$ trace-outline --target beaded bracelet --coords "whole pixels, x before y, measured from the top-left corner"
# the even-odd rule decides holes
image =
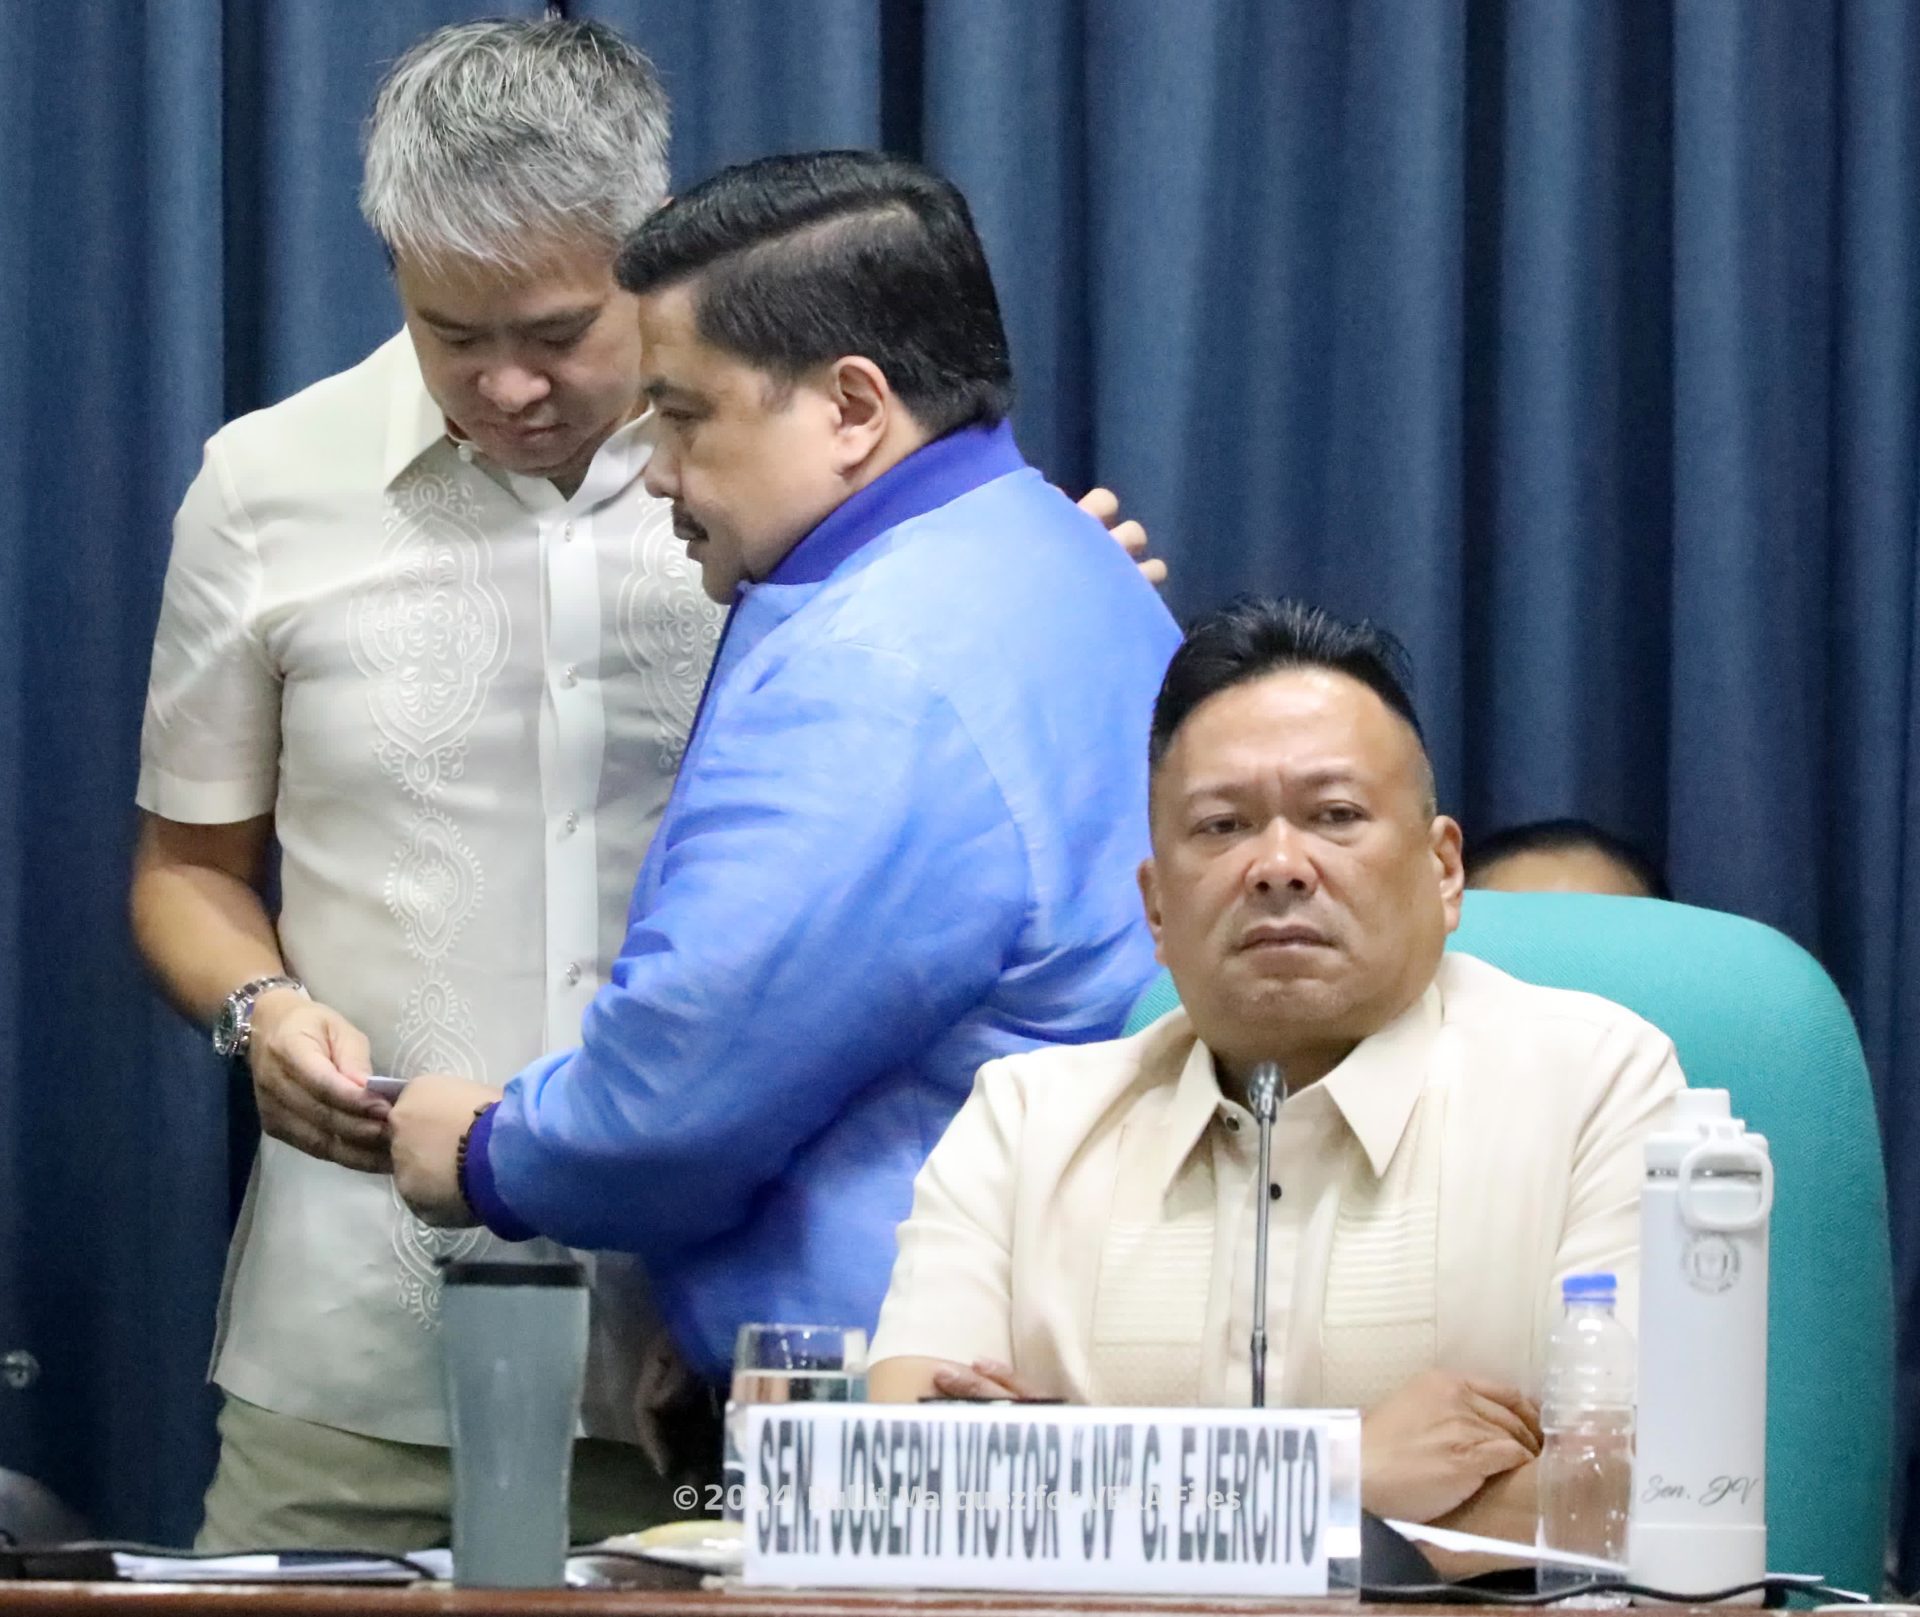
[[[460,1137],[457,1145],[455,1163],[457,1191],[470,1218],[478,1223],[479,1219],[468,1190],[468,1162],[471,1137],[478,1120],[491,1110],[496,1103],[490,1103],[476,1108],[472,1120]]]

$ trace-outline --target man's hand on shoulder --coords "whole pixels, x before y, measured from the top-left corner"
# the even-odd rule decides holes
[[[368,1039],[352,1023],[331,1008],[289,988],[263,992],[253,1004],[248,1059],[263,1132],[311,1156],[365,1172],[390,1172],[386,1135],[387,1104],[364,1088],[371,1070]]]
[[[457,1167],[459,1142],[475,1121],[478,1111],[501,1098],[502,1090],[446,1074],[425,1074],[413,1077],[394,1106],[390,1122],[392,1163],[396,1189],[415,1214],[428,1224],[443,1227],[470,1227],[476,1220],[461,1191]]]
[[[1147,557],[1149,538],[1143,525],[1137,520],[1120,518],[1121,506],[1118,496],[1106,487],[1095,487],[1078,501],[1079,507],[1100,522],[1136,563],[1148,583],[1158,586],[1166,580],[1168,571],[1166,561]]]
[[[1456,1509],[1476,1494],[1489,1479],[1523,1466],[1539,1454],[1542,1439],[1538,1406],[1521,1392],[1498,1382],[1436,1369],[1420,1373],[1367,1413],[1363,1420],[1362,1499],[1366,1509],[1384,1517],[1428,1523]]]

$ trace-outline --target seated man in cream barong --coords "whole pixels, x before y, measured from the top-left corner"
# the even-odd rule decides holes
[[[1594,996],[1531,986],[1442,945],[1458,921],[1463,882],[1460,828],[1436,811],[1434,778],[1391,636],[1286,602],[1240,601],[1196,625],[1172,660],[1155,708],[1150,751],[1152,856],[1139,871],[1147,918],[1184,1007],[1130,1039],[1014,1055],[982,1067],[971,1097],[920,1172],[872,1353],[871,1396],[1053,1397],[1117,1406],[1247,1405],[1256,1199],[1270,1198],[1268,1402],[1277,1406],[1362,1409],[1364,1503],[1379,1514],[1532,1539],[1542,1357],[1565,1274],[1613,1271],[1627,1324],[1634,1324],[1641,1146],[1685,1083],[1669,1039],[1623,1008]],[[1262,1186],[1246,1082],[1264,1060],[1284,1073],[1269,1182]]]

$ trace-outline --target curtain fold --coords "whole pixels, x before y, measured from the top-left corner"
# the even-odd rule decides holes
[[[966,189],[990,247],[1015,348],[1025,449],[1067,487],[1113,483],[1173,563],[1172,604],[1190,614],[1242,589],[1286,590],[1383,621],[1408,640],[1445,797],[1475,830],[1554,813],[1597,817],[1664,857],[1679,896],[1775,923],[1820,955],[1853,1003],[1880,1093],[1900,1274],[1905,1479],[1920,1493],[1920,672],[1920,18],[1904,0],[1632,0],[1196,0],[573,0],[653,53],[676,103],[675,183],[767,151],[876,143],[933,161]],[[438,22],[541,7],[442,0],[185,0],[169,7],[26,8],[0,36],[0,297],[16,315],[0,331],[0,847],[0,1297],[0,1348],[29,1347],[45,1368],[35,1387],[0,1391],[0,1461],[45,1476],[110,1531],[183,1537],[211,1451],[203,1373],[226,1225],[229,1108],[222,1074],[141,985],[122,917],[141,694],[171,511],[215,426],[357,359],[397,322],[383,261],[355,212],[359,128],[385,61]],[[1920,1508],[1906,1510],[1907,1578],[1920,1584]]]
[[[0,870],[0,961],[0,1155],[7,1237],[0,1245],[0,1345],[32,1352],[42,1372],[29,1388],[0,1387],[0,1461],[35,1472],[99,1520],[171,1527],[173,1482],[159,1456],[177,1452],[190,1470],[210,1453],[202,1375],[224,1236],[225,1091],[185,1034],[144,992],[124,927],[132,760],[168,515],[220,404],[220,103],[209,76],[219,63],[219,14],[187,11],[163,24],[120,7],[16,16],[0,49],[0,161],[9,213],[0,260],[0,413],[10,475],[0,519],[0,593],[7,619],[0,788],[8,861]]]

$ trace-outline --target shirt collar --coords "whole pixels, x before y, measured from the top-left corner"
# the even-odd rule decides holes
[[[409,333],[404,328],[390,343],[394,363],[386,442],[381,469],[384,487],[389,486],[434,444],[447,438],[445,417],[426,389]]]
[[[1385,1173],[1428,1078],[1431,1047],[1442,1023],[1442,997],[1437,976],[1422,995],[1388,1025],[1360,1042],[1342,1062],[1312,1087],[1282,1103],[1297,1104],[1320,1092],[1336,1108],[1361,1145],[1376,1177]],[[1164,1118],[1165,1146],[1159,1178],[1163,1195],[1224,1104],[1211,1050],[1196,1036],[1188,1050]]]
[[[1442,999],[1437,977],[1416,1001],[1383,1029],[1364,1040],[1317,1085],[1340,1111],[1366,1153],[1376,1177],[1385,1173],[1429,1076],[1431,1048],[1442,1022]]]
[[[1224,1104],[1211,1051],[1201,1039],[1194,1037],[1181,1068],[1163,1122],[1165,1132],[1164,1149],[1158,1180],[1162,1196],[1170,1189],[1178,1173]]]
[[[900,524],[939,508],[967,492],[1027,466],[1015,443],[1010,424],[1004,420],[992,426],[965,426],[922,446],[836,507],[784,557],[763,582],[776,585],[821,583],[867,543]]]
[[[701,733],[701,723],[709,698],[728,668],[728,646],[742,616],[780,597],[754,593],[770,587],[822,583],[859,549],[892,528],[946,504],[977,487],[1027,466],[1004,419],[993,426],[965,426],[920,447],[839,505],[797,543],[763,581],[739,585],[697,705],[680,776]],[[775,610],[774,622],[798,609],[795,601]]]
[[[480,459],[479,452],[461,439],[427,389],[408,332],[404,329],[392,340],[394,368],[386,444],[381,467],[383,487],[388,487],[436,444],[447,442],[469,459]],[[626,488],[644,469],[653,449],[652,418],[650,411],[616,429],[600,447],[574,500],[588,507]],[[530,483],[538,481],[542,489],[552,490],[544,479],[525,479],[503,471],[515,493],[524,496]]]
[[[496,474],[523,505],[536,511],[566,507],[576,511],[591,511],[621,492],[643,473],[653,451],[653,418],[650,411],[615,428],[598,447],[577,490],[570,496],[563,496],[549,479],[498,469]],[[447,437],[458,446],[462,445],[451,422],[446,422]],[[485,459],[474,449],[476,463]]]

